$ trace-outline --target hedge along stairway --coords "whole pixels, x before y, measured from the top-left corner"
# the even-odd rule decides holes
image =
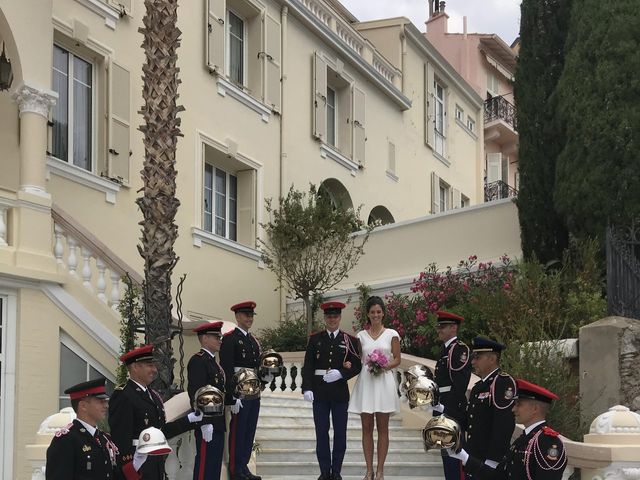
[[[255,440],[259,449],[257,457],[257,473],[265,480],[315,480],[320,474],[315,451],[315,434],[311,404],[303,400],[299,391],[290,393],[268,393],[262,397],[259,421]],[[444,476],[439,452],[424,453],[420,428],[403,427],[401,417],[397,415],[390,418],[390,444],[385,469],[385,480],[443,480]],[[361,480],[366,470],[361,443],[361,423],[358,415],[350,415],[347,433],[347,449],[341,474],[344,480]]]

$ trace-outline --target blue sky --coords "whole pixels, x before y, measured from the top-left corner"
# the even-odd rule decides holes
[[[467,15],[468,32],[496,33],[509,45],[518,36],[521,0],[447,0],[445,10],[450,17],[449,22],[449,32],[462,32],[462,17]],[[428,0],[340,0],[360,21],[389,17],[404,16],[410,18],[420,31],[425,31],[425,22],[428,15]]]

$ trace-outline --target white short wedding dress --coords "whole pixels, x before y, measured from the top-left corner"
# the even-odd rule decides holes
[[[394,413],[400,411],[400,405],[395,370],[386,371],[376,376],[369,372],[366,363],[367,355],[377,348],[391,360],[392,356],[391,344],[394,337],[400,339],[399,334],[394,329],[386,328],[375,341],[365,329],[357,334],[362,350],[362,370],[356,381],[350,400],[348,411],[355,414],[366,413]]]

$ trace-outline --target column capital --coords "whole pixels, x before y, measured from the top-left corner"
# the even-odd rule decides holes
[[[58,94],[53,91],[37,88],[26,85],[22,85],[16,89],[12,96],[13,100],[18,104],[20,115],[24,113],[34,113],[43,116],[44,118],[48,118],[49,110],[56,102],[58,98]]]

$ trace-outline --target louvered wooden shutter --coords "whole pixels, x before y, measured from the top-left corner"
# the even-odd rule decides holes
[[[110,60],[108,68],[109,83],[108,106],[108,175],[113,178],[118,178],[125,183],[129,183],[130,166],[130,72],[122,66]]]
[[[424,65],[424,87],[425,103],[424,101],[425,117],[424,127],[425,129],[425,140],[426,144],[433,148],[434,146],[434,133],[435,111],[434,75],[433,66],[428,63]]]
[[[440,178],[435,172],[431,172],[431,214],[440,213]]]
[[[237,172],[237,242],[255,249],[256,239],[256,172],[253,168]]]
[[[357,163],[364,165],[365,161],[366,132],[365,127],[365,115],[366,111],[365,104],[365,95],[364,91],[354,86],[354,91],[353,100],[354,104],[353,127],[354,140],[353,153],[353,160]]]
[[[313,107],[314,111],[313,134],[317,139],[326,140],[327,118],[327,64],[317,51],[314,58],[314,86]]]
[[[278,19],[267,14],[265,20],[265,33],[266,37],[265,44],[266,45],[264,58],[265,64],[265,80],[264,95],[265,103],[271,106],[274,110],[279,111],[281,106],[281,27]]]
[[[225,24],[225,18],[226,4],[225,0],[206,0],[207,10],[205,16],[205,64],[211,72],[215,71],[220,74],[224,74],[224,62]]]

